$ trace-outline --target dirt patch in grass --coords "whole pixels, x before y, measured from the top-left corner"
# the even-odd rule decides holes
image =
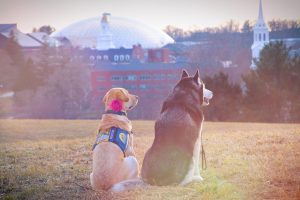
[[[208,169],[201,172],[205,180],[200,183],[193,183],[185,187],[179,186],[157,187],[153,186],[143,190],[136,190],[121,194],[112,194],[104,191],[96,192],[90,190],[89,175],[92,165],[92,156],[91,147],[94,141],[98,121],[94,120],[0,120],[0,199],[147,199],[252,199],[300,199],[300,125],[294,124],[265,124],[243,123],[217,123],[205,122],[203,130]],[[145,153],[153,141],[154,127],[154,121],[133,121],[135,136],[135,148],[138,159],[141,165]]]

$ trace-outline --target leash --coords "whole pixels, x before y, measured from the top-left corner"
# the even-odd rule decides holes
[[[202,132],[201,134],[201,151],[202,163],[201,161],[202,165],[202,170],[206,170],[207,168],[206,156],[204,148],[203,141]]]
[[[204,148],[202,143],[201,141],[202,151],[201,149],[202,155],[202,169],[205,170],[207,169],[206,155],[205,154]]]

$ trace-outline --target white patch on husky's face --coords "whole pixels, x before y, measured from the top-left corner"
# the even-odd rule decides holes
[[[213,92],[205,88],[205,86],[203,83],[203,104],[201,105],[205,106],[209,105],[209,100],[212,99],[213,95]]]
[[[203,87],[203,101],[202,106],[206,106],[209,105],[209,100],[212,99],[213,95],[213,92],[205,88],[205,84],[201,81],[200,77],[198,77],[197,82],[198,85],[201,85],[202,83]]]

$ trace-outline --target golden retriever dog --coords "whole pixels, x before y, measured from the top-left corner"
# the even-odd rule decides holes
[[[118,192],[118,189],[112,187],[117,183],[128,180],[138,178],[139,171],[139,165],[133,149],[133,143],[132,126],[131,122],[127,117],[127,111],[133,108],[137,105],[138,99],[137,95],[130,94],[125,88],[111,88],[106,94],[103,99],[103,103],[105,104],[105,112],[101,118],[96,141],[93,147],[93,170],[90,177],[92,188],[96,190],[108,190]]]

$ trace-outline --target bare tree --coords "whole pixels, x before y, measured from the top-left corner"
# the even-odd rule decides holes
[[[89,103],[90,85],[90,74],[89,70],[86,66],[81,64],[77,65],[73,65],[70,62],[67,66],[63,67],[58,67],[42,87],[39,88],[35,95],[33,99],[32,108],[32,113],[34,117],[46,118],[79,118],[80,113],[84,111]]]

